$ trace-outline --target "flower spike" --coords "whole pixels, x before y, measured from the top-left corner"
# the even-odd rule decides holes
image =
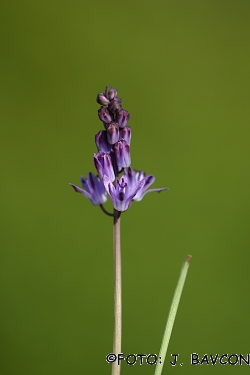
[[[103,123],[105,130],[100,130],[95,136],[95,142],[97,147],[98,153],[94,155],[94,164],[98,173],[98,177],[95,177],[93,173],[89,173],[87,179],[81,178],[81,182],[84,189],[79,188],[75,185],[71,184],[75,191],[85,195],[95,205],[101,205],[107,200],[106,191],[110,195],[114,208],[120,212],[126,211],[130,205],[132,201],[140,201],[148,192],[159,192],[170,189],[164,188],[149,189],[156,178],[152,175],[147,175],[142,171],[135,171],[130,167],[131,163],[130,148],[132,132],[131,128],[127,124],[130,118],[129,112],[122,108],[122,101],[118,96],[118,90],[110,86],[106,86],[105,92],[100,92],[97,97],[97,101],[101,106],[98,111],[98,117]],[[118,180],[119,174],[121,176]]]

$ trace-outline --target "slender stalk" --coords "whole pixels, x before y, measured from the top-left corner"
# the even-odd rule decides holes
[[[120,233],[120,212],[114,210],[114,227],[113,231],[114,243],[114,326],[113,349],[113,353],[116,354],[121,353],[122,326],[122,292],[121,269],[121,256]],[[120,364],[119,367],[116,360],[112,365],[112,375],[120,375]]]
[[[100,207],[102,210],[106,215],[114,217],[114,214],[107,211],[103,205],[101,204],[100,203]]]
[[[188,255],[182,267],[178,282],[175,291],[171,305],[166,325],[165,331],[163,337],[158,359],[156,366],[154,375],[160,375],[162,371],[167,351],[172,331],[179,303],[184,285],[187,274],[187,273],[189,266],[189,260],[190,260],[192,256]]]

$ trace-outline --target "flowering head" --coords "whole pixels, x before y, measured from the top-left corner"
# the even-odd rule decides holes
[[[94,164],[98,174],[97,178],[91,171],[86,180],[82,176],[81,181],[84,190],[75,185],[71,184],[75,191],[83,194],[95,205],[101,205],[107,201],[106,192],[110,196],[114,209],[120,212],[126,211],[129,207],[132,201],[140,201],[149,192],[160,192],[164,190],[168,190],[168,188],[148,189],[155,180],[154,175],[147,175],[142,171],[136,171],[131,168],[130,146],[132,133],[131,128],[127,124],[130,118],[129,112],[122,108],[122,100],[116,96],[118,95],[117,89],[107,85],[105,92],[99,93],[97,97],[97,101],[101,106],[98,111],[98,116],[104,126],[105,130],[100,130],[95,137],[95,141],[98,151],[94,156]],[[123,173],[121,177],[118,176]]]

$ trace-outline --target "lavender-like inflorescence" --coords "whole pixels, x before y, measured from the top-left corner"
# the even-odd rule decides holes
[[[142,171],[134,171],[131,167],[130,145],[132,133],[131,129],[127,124],[130,118],[130,113],[122,108],[122,100],[117,97],[118,91],[114,88],[107,85],[105,93],[99,93],[97,97],[97,101],[101,106],[98,112],[98,117],[103,123],[105,130],[100,130],[95,137],[95,142],[97,147],[98,153],[94,155],[94,164],[98,174],[97,177],[90,172],[86,180],[82,176],[80,180],[84,189],[80,188],[75,185],[71,184],[75,191],[85,195],[93,204],[102,206],[107,200],[106,192],[108,193],[112,201],[114,209],[121,212],[126,211],[129,207],[132,201],[140,201],[147,192],[160,192],[163,190],[168,190],[168,188],[148,189],[155,179],[154,175],[147,175]],[[120,173],[122,175],[119,179]]]

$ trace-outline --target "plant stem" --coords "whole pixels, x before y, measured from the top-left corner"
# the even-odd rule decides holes
[[[113,353],[116,354],[121,353],[122,326],[122,293],[121,270],[121,256],[120,233],[120,212],[114,209],[114,227],[113,231],[114,245],[114,326],[113,349]],[[120,364],[119,367],[116,360],[112,365],[112,375],[120,375]]]
[[[178,282],[175,291],[171,305],[166,325],[165,331],[163,337],[158,359],[156,366],[154,375],[160,375],[162,371],[167,351],[171,335],[172,330],[174,323],[178,307],[182,292],[187,274],[187,273],[189,266],[189,262],[192,256],[188,255],[182,267]]]

